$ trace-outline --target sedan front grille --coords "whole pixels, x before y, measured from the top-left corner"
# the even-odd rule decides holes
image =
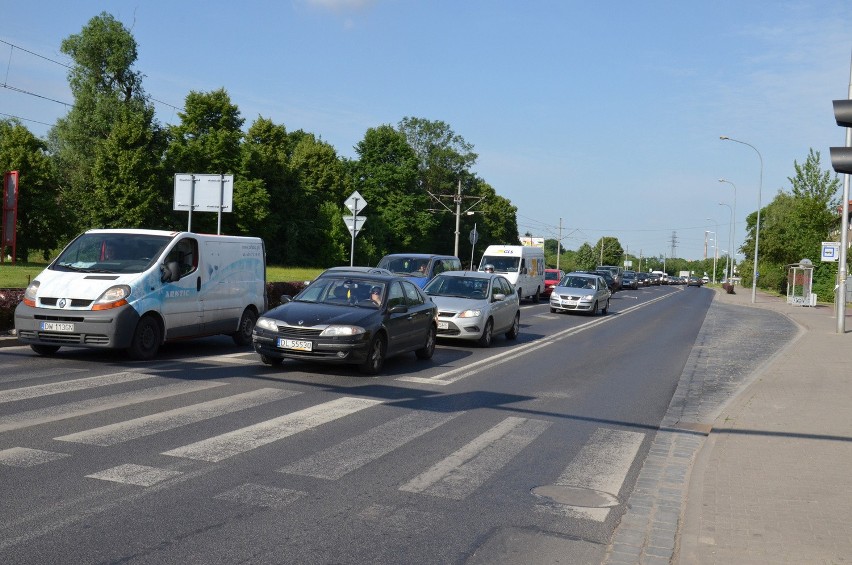
[[[321,328],[309,328],[297,326],[282,325],[278,325],[278,331],[283,337],[294,338],[317,337],[324,330]]]

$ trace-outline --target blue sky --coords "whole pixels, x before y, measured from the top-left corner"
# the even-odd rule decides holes
[[[134,0],[93,0],[21,2],[3,1],[0,51],[0,117],[17,116],[38,136],[68,109],[54,100],[71,102],[64,67],[23,50],[60,62],[69,61],[59,50],[62,39],[79,32],[89,19],[105,10],[124,23],[137,40],[145,90],[157,101],[158,119],[165,124],[178,122],[177,110],[191,90],[206,92],[224,87],[249,124],[259,116],[314,133],[349,158],[367,130],[409,116],[447,122],[480,156],[473,170],[518,208],[519,229],[535,236],[559,237],[568,250],[606,235],[617,237],[630,253],[651,256],[671,255],[673,238],[676,257],[703,258],[706,230],[719,232],[720,253],[726,251],[735,189],[717,180],[724,177],[736,186],[735,244],[745,238],[745,217],[756,210],[763,157],[762,203],[766,205],[794,174],[794,161],[804,162],[811,147],[821,153],[823,169],[830,169],[829,146],[844,145],[845,131],[834,124],[831,99],[847,98],[852,50],[852,3],[834,0],[752,1],[743,0],[614,2],[469,0],[301,0],[253,2]],[[755,147],[722,140],[723,134]]]

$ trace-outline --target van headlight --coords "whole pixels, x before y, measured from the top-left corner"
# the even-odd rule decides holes
[[[24,294],[23,301],[27,306],[34,307],[36,306],[36,302],[37,292],[40,285],[40,282],[34,279],[27,287]]]
[[[111,309],[123,306],[127,304],[127,299],[130,295],[131,291],[130,287],[126,285],[116,285],[106,290],[94,303],[92,307],[92,311],[99,311]]]

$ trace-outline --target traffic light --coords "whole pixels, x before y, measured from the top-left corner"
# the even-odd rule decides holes
[[[852,147],[830,147],[830,156],[833,168],[837,173],[846,174],[852,174]],[[837,125],[848,128],[852,127],[852,100],[834,100],[833,103],[835,117]],[[847,140],[850,139],[847,132]]]

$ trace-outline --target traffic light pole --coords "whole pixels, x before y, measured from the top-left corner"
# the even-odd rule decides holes
[[[837,320],[836,333],[845,333],[845,326],[847,263],[847,255],[849,219],[850,175],[844,174],[842,209],[841,216],[841,239],[838,275],[839,279],[838,283],[838,296],[836,297],[837,311]],[[846,127],[846,148],[852,147],[852,128]],[[852,60],[850,63],[850,81],[847,98],[852,100]]]

